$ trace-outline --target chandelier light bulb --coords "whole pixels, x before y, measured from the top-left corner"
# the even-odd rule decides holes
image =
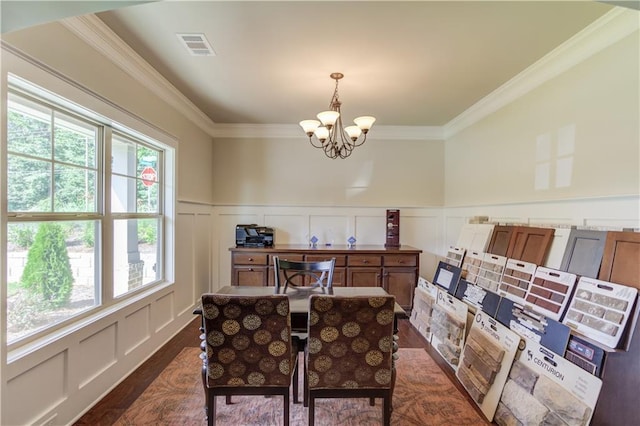
[[[356,126],[343,127],[341,112],[341,103],[339,99],[338,90],[338,82],[345,76],[341,73],[333,73],[329,76],[335,80],[335,89],[329,105],[329,110],[320,112],[317,116],[318,120],[304,120],[299,123],[308,137],[311,144],[314,147],[322,149],[326,156],[333,159],[340,158],[346,158],[351,155],[356,146],[361,146],[366,140],[367,134],[376,120],[373,116],[362,116],[354,119]]]
[[[359,127],[355,126],[349,126],[344,129],[347,134],[351,139],[351,140],[355,142],[360,135],[361,135],[362,131]]]
[[[318,119],[322,122],[323,125],[329,128],[331,128],[336,122],[337,121],[340,114],[339,112],[331,110],[327,111],[324,111],[318,114],[317,115]]]
[[[314,133],[317,138],[322,142],[324,142],[329,136],[329,131],[327,127],[318,127],[315,131]]]
[[[354,123],[365,133],[369,132],[368,131],[372,126],[376,120],[374,117],[370,116],[362,116],[354,119]]]
[[[307,135],[307,136],[311,137],[314,133],[315,130],[319,127],[321,123],[319,121],[315,120],[304,120],[299,123],[302,128]]]

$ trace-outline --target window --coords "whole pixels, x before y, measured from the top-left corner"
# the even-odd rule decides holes
[[[52,95],[45,96],[18,85],[10,88],[7,98],[6,183],[7,277],[7,344],[25,341],[124,298],[142,288],[165,281],[165,203],[167,199],[165,180],[167,158],[173,158],[172,148],[143,135],[98,118],[97,114],[77,108],[66,108],[67,102]]]
[[[158,167],[162,162],[162,152],[119,134],[114,134],[112,139],[111,186],[111,209],[113,213],[114,259],[114,281],[113,296],[118,297],[137,287],[154,282],[160,278],[158,241],[162,228],[162,218],[159,214],[161,188],[162,184],[159,178]]]

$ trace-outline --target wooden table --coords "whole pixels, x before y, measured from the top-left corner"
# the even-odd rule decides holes
[[[309,297],[313,294],[323,294],[320,289],[308,290],[304,289],[295,290],[289,289],[287,293],[289,298],[292,326],[292,330],[306,331],[309,311]],[[224,286],[215,293],[221,294],[228,294],[254,296],[274,295],[275,287],[271,286]],[[333,295],[340,296],[385,296],[389,294],[382,287],[332,287]],[[394,325],[394,332],[397,333],[397,319],[406,315],[405,311],[396,301],[394,311],[395,316]]]

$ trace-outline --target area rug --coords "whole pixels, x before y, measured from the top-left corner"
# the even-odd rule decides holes
[[[482,425],[487,424],[423,349],[400,349],[397,364],[397,379],[393,400],[392,425],[411,426],[440,425]],[[198,348],[185,348],[163,371],[117,421],[114,425],[206,425],[204,415],[204,396],[200,372],[201,364]],[[283,424],[282,409],[283,398],[279,397],[266,398],[262,396],[234,396],[232,405],[226,405],[223,396],[217,399],[217,424],[225,426],[277,426]],[[339,425],[344,426],[382,425],[382,400],[376,400],[376,405],[371,407],[367,399],[317,399],[316,404],[316,425],[323,426]],[[302,403],[294,404],[292,398],[290,421],[292,426],[308,425],[308,409],[303,407]]]

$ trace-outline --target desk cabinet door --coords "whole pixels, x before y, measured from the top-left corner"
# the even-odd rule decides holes
[[[251,286],[263,286],[267,285],[267,275],[269,268],[265,266],[249,267],[251,266],[240,266],[232,268],[232,285]]]
[[[396,297],[396,301],[403,309],[410,310],[412,306],[415,284],[417,280],[417,271],[413,268],[385,268],[383,276],[383,286],[386,291]]]
[[[348,286],[357,287],[378,287],[382,285],[381,279],[382,275],[382,269],[377,267],[360,267],[356,268],[348,268]]]

